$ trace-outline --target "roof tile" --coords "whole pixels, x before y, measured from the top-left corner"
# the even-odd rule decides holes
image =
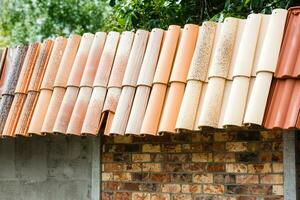
[[[52,91],[47,89],[42,89],[44,90],[41,90],[35,107],[30,124],[28,129],[28,133],[30,134],[34,134],[43,135],[45,134],[41,132],[42,127],[48,108],[51,99],[52,93]]]
[[[185,83],[192,58],[194,51],[197,39],[199,29],[199,25],[190,24],[188,24],[184,26],[178,47],[173,67],[170,79],[169,83],[170,82],[180,82]]]
[[[43,124],[41,129],[41,133],[53,133],[53,129],[56,118],[62,102],[66,90],[65,88],[57,87],[55,88],[54,88],[49,105],[46,112]]]
[[[300,22],[300,7],[296,7],[290,9],[288,14],[286,26],[283,43],[282,45],[278,63],[275,75],[278,79],[279,78],[300,77]]]
[[[107,109],[113,109],[114,113],[116,108],[110,106],[116,106],[121,92],[121,86],[122,80],[124,75],[127,62],[129,57],[132,44],[134,36],[134,32],[123,32],[119,40],[119,34],[117,40],[111,40],[114,43],[107,45],[115,48],[108,48],[108,54],[113,54],[113,56],[109,56],[109,60],[104,60],[100,67],[99,72],[100,75],[104,71],[108,71],[105,76],[99,76],[99,80],[101,77],[105,79],[100,81],[100,85],[104,85],[105,87],[94,87],[92,95],[91,100],[88,106],[85,119],[83,123],[82,130],[82,134],[91,134],[96,135],[100,129],[101,123],[101,119],[103,116],[102,112],[107,111],[102,109],[106,101]],[[110,63],[110,67],[107,70],[106,65],[107,61]],[[114,91],[120,91],[116,97]],[[108,89],[108,97],[106,97],[107,89],[106,87],[110,87]],[[116,52],[116,46],[119,41],[119,43],[118,48]],[[113,101],[113,104],[109,104]],[[108,83],[110,86],[107,86]],[[113,61],[114,55],[115,57]]]
[[[25,102],[22,109],[18,122],[16,128],[14,135],[30,136],[28,134],[28,130],[31,118],[34,111],[35,106],[38,98],[39,93],[34,91],[31,91],[27,94]]]
[[[159,124],[161,115],[163,109],[165,97],[167,92],[167,86],[168,85],[164,84],[157,83],[153,85],[150,97],[148,103],[140,133],[143,134],[156,135],[158,131]]]
[[[54,85],[54,87],[66,87],[69,76],[74,62],[81,39],[81,36],[79,36],[74,34],[69,36],[67,44],[63,55],[61,61],[55,80]]]
[[[73,111],[74,106],[76,102],[77,97],[79,92],[79,88],[78,87],[68,86],[65,93],[59,110],[57,114],[57,117],[54,124],[53,131],[55,133],[61,133],[65,134],[67,130],[68,125]]]
[[[156,28],[151,31],[146,51],[144,57],[140,72],[138,78],[137,85],[145,85],[151,87],[152,85],[153,80],[158,59],[160,51],[161,44],[163,39],[164,31],[161,29]]]
[[[9,95],[6,95],[2,96],[0,103],[0,133],[2,134],[5,124],[6,121],[9,114],[10,109],[14,98],[14,96]]]
[[[117,52],[115,58],[113,66],[109,80],[108,87],[119,87],[121,88],[124,75],[127,64],[129,57],[131,49],[135,34],[134,32],[133,32],[126,31],[121,34],[121,36]]]
[[[105,44],[103,53],[101,57],[101,58],[93,85],[94,87],[97,86],[106,87],[108,83],[115,56],[117,50],[120,34],[117,32],[110,32],[107,37],[106,43]]]
[[[266,112],[266,117],[264,122],[264,126],[269,129],[275,128],[288,129],[296,128],[300,129],[299,118],[300,120],[300,79],[285,79],[281,80],[277,79],[273,81],[272,91],[269,98],[269,103],[268,108]]]
[[[81,81],[80,86],[85,86],[92,87],[96,73],[103,50],[107,34],[103,32],[97,32],[95,35],[87,60],[86,65],[84,69],[83,75]]]
[[[127,86],[122,88],[122,93],[121,93],[119,101],[114,118],[111,125],[110,134],[117,134],[124,135],[126,130],[127,123],[129,118],[130,112],[134,97],[135,91],[135,89],[136,88]]]
[[[82,36],[81,40],[72,68],[68,79],[67,86],[71,86],[78,87],[80,86],[81,79],[83,74],[84,68],[86,64],[88,56],[94,37],[94,35],[90,33],[86,33]]]
[[[20,115],[24,104],[26,99],[27,94],[19,93],[20,94],[15,94],[15,96],[12,103],[11,108],[8,115],[4,128],[2,134],[2,136],[15,136],[15,131]]]
[[[283,33],[287,15],[287,10],[281,9],[275,9],[272,13],[264,41],[264,43],[262,47],[261,52],[257,65],[257,72],[264,71],[275,72],[276,67],[281,44],[282,42]]]
[[[168,84],[169,80],[169,76],[170,76],[177,48],[177,44],[178,44],[181,32],[180,30],[180,26],[174,25],[170,25],[172,26],[169,26],[168,30],[165,34],[165,35],[162,47],[157,65],[156,71],[154,77],[153,83],[161,83]]]
[[[122,84],[124,86],[131,86],[135,87],[137,83],[137,80],[139,75],[145,52],[147,44],[149,32],[144,30],[138,30],[135,35],[130,55],[128,61],[127,65]]]
[[[0,81],[0,97],[1,99],[2,91],[3,87],[5,82],[7,78],[8,73],[9,61],[9,54],[10,50],[7,48],[5,48],[2,52],[1,56],[0,65],[1,72]]]
[[[33,91],[38,92],[40,88],[43,78],[48,62],[52,49],[53,43],[55,43],[51,40],[46,40],[42,43],[41,48],[39,54],[36,61],[35,65],[33,69],[32,74],[28,87],[28,91]]]
[[[32,74],[34,66],[35,66],[36,60],[39,53],[40,47],[40,43],[35,43],[30,45],[29,46],[28,51],[27,51],[25,59],[23,64],[22,69],[20,73],[20,77],[19,77],[15,91],[15,93],[23,93],[23,94],[27,93],[27,91]]]
[[[94,87],[93,90],[88,107],[87,109],[85,118],[83,123],[81,132],[82,134],[86,134],[97,135],[99,131],[100,127],[100,121],[101,115],[106,93],[106,88],[104,87]]]
[[[47,89],[52,90],[53,88],[53,86],[58,70],[64,51],[67,43],[67,39],[63,37],[57,37],[54,42],[53,48],[48,63],[43,80],[41,85],[41,89]]]
[[[144,116],[146,110],[151,88],[147,86],[138,86],[138,87],[136,90],[136,91],[130,114],[126,128],[126,134],[140,134],[141,127],[143,122]]]
[[[207,76],[207,73],[209,65],[211,54],[213,47],[215,37],[215,33],[217,28],[217,24],[213,22],[204,22],[201,27],[198,34],[197,42],[193,56],[190,68],[188,74],[188,80],[198,80],[205,81]]]
[[[234,47],[236,34],[239,20],[235,18],[226,18],[222,27],[220,35],[218,39],[216,48],[214,54],[212,58],[212,66],[209,71],[209,78],[212,77],[216,77],[227,78],[231,61],[231,55],[232,57]]]
[[[264,118],[264,126],[269,129],[273,128],[288,129],[300,129],[300,60],[299,56],[300,48],[299,41],[300,31],[299,27],[300,23],[300,7],[295,7],[289,9],[283,42],[275,75],[276,78],[273,81],[270,94],[269,93],[268,103],[266,111]]]
[[[74,109],[72,113],[68,127],[66,133],[69,134],[81,135],[81,131],[82,127],[86,114],[86,113],[92,92],[93,89],[89,87],[81,87],[75,104]]]
[[[164,106],[158,130],[159,134],[166,133],[164,132],[174,133],[175,131],[175,126],[183,96],[184,95],[185,83],[179,82],[172,82],[169,89]]]
[[[20,46],[22,45],[18,46],[17,45],[16,49],[13,54],[12,60],[9,67],[8,67],[9,69],[7,77],[7,80],[6,80],[3,88],[2,95],[13,95],[15,90],[16,86],[22,66],[24,60],[26,55],[27,49],[29,47],[25,46]]]

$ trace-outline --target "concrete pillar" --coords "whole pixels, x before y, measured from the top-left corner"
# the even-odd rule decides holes
[[[287,200],[297,200],[297,180],[296,159],[296,132],[294,131],[290,131],[288,132],[284,132],[283,135],[283,144],[284,148],[283,152],[284,160],[284,199]]]

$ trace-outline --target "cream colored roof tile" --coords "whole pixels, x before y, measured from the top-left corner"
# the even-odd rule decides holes
[[[213,47],[215,38],[215,33],[217,28],[217,24],[213,22],[204,22],[201,27],[199,32],[195,50],[193,56],[187,79],[190,80],[198,80],[205,81],[207,74],[210,60]]]
[[[281,9],[275,9],[272,13],[268,26],[266,34],[262,48],[260,56],[258,61],[257,66],[256,72],[265,71],[271,72],[275,72],[276,67],[283,36],[285,23],[287,15],[287,10]]]
[[[233,53],[234,43],[235,45],[236,33],[238,28],[238,24],[239,20],[235,18],[226,18],[222,27],[219,39],[218,39],[216,48],[214,53],[212,62],[211,67],[209,73],[209,77],[218,77],[227,78]]]
[[[195,80],[189,80],[187,83],[185,91],[183,98],[178,116],[176,123],[176,128],[177,130],[181,129],[186,130],[193,130],[195,125],[196,117],[197,112],[201,95],[202,92],[203,82]]]

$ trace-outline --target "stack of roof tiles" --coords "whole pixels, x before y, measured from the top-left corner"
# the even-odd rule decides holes
[[[290,129],[295,128],[300,129],[300,7],[290,9],[288,14],[283,43],[280,54],[277,68],[275,72],[275,78],[272,85],[270,95],[269,94],[268,106],[265,117],[264,122],[264,126],[269,129],[273,128]]]
[[[300,28],[299,8],[292,8],[287,16],[287,10],[275,9],[271,15],[251,14],[247,19],[227,18],[223,23],[205,22],[201,26],[188,24],[182,28],[173,24],[165,31],[161,29],[154,29],[150,32],[140,29],[136,33],[127,31],[121,34],[117,32],[99,32],[95,34],[86,33],[81,37],[73,34],[67,39],[60,36],[54,40],[46,40],[42,43],[33,43],[28,47],[21,46],[4,50],[0,61],[1,73],[0,87],[2,94],[0,105],[0,131],[3,136],[28,136],[32,134],[43,135],[50,133],[58,133],[78,135],[97,135],[102,126],[106,135],[115,134],[160,135],[158,134],[201,130],[208,127],[218,129],[256,125],[268,128],[300,128],[300,62],[298,56],[300,49]],[[269,95],[270,88],[274,72],[275,78]],[[279,55],[282,39],[283,43],[280,55]]]

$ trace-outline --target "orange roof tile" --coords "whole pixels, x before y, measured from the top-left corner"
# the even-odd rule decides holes
[[[277,68],[275,72],[275,78],[273,81],[270,94],[269,95],[267,108],[266,113],[264,119],[264,126],[267,128],[295,129],[300,129],[300,61],[299,57],[300,51],[299,39],[300,35],[299,27],[300,23],[300,7],[295,7],[289,9],[283,42],[280,53]]]
[[[25,57],[27,50],[27,46],[23,46],[21,45],[16,47],[17,48],[8,52],[13,55],[12,56],[9,60],[7,68],[8,68],[8,72],[7,77],[4,84],[2,92],[2,97],[0,101],[0,133],[2,134],[10,109],[11,106],[14,98],[14,93],[19,75],[21,71],[21,67],[25,58]]]

